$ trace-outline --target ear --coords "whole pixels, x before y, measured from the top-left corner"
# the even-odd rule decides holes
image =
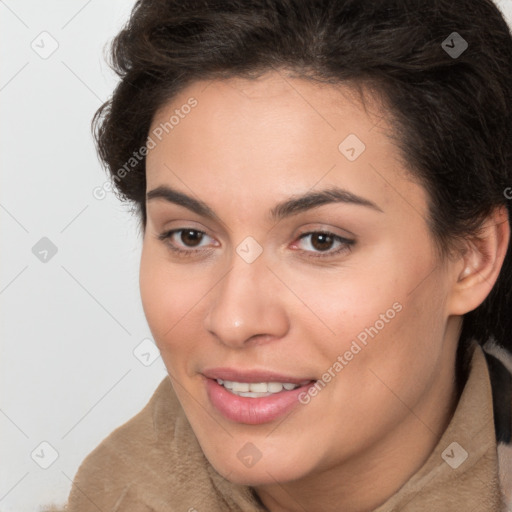
[[[477,236],[467,240],[460,256],[453,264],[453,286],[447,302],[449,315],[462,315],[477,308],[486,298],[496,282],[506,256],[510,235],[510,228],[507,210],[505,206],[499,206],[492,213],[483,223]]]

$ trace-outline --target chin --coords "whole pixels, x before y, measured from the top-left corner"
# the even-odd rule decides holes
[[[262,458],[251,466],[247,467],[238,458],[227,460],[216,457],[215,459],[206,456],[210,463],[217,472],[227,480],[235,484],[249,486],[259,486],[280,483],[284,483],[294,481],[306,476],[309,472],[304,468],[295,466],[285,457],[278,460],[271,459],[266,461]]]

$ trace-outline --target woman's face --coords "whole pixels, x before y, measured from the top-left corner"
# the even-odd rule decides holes
[[[420,435],[434,437],[435,423],[444,414],[452,380],[458,321],[449,317],[450,263],[439,261],[427,224],[427,197],[423,188],[411,181],[390,138],[385,112],[380,112],[376,102],[365,110],[348,87],[335,87],[287,77],[274,72],[252,81],[241,79],[194,83],[157,113],[151,127],[147,169],[147,224],[143,243],[140,283],[146,317],[178,396],[206,457],[220,473],[233,482],[258,485],[295,480],[339,467],[364,469],[369,456],[375,464],[396,452],[414,450]]]

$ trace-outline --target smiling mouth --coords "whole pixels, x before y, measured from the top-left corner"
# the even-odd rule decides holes
[[[253,375],[249,378],[247,374],[228,372],[221,378],[218,374],[204,379],[208,400],[215,409],[228,420],[238,423],[254,425],[266,423],[276,420],[289,412],[300,404],[299,398],[307,389],[317,381],[309,379],[305,380],[292,379],[296,382],[285,382],[289,379],[280,377],[275,374],[267,374]],[[240,379],[235,381],[226,379],[227,376]]]
[[[233,394],[241,397],[258,398],[270,396],[285,391],[292,391],[313,381],[308,380],[298,384],[277,382],[263,382],[253,383],[232,381],[220,379],[216,379],[217,383],[222,386],[228,391]]]
[[[212,407],[226,419],[238,423],[256,425],[274,421],[286,414],[296,407],[301,404],[299,397],[309,389],[316,381],[315,379],[294,376],[289,373],[281,373],[260,369],[245,369],[229,367],[205,368],[201,373],[204,380],[207,399]]]

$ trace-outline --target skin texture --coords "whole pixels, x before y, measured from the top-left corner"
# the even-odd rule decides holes
[[[149,151],[147,159],[147,192],[164,184],[207,204],[217,215],[211,219],[160,198],[148,200],[140,274],[141,295],[147,320],[187,416],[208,460],[221,475],[234,482],[253,486],[270,511],[367,511],[376,507],[399,489],[428,457],[453,414],[457,399],[454,380],[455,355],[462,315],[482,302],[496,280],[508,241],[508,221],[502,209],[489,219],[482,237],[451,258],[440,258],[427,225],[427,194],[409,175],[391,138],[385,111],[376,100],[366,103],[366,110],[349,86],[322,85],[273,71],[256,80],[235,79],[193,83],[156,114],[151,129],[158,127],[193,96],[198,104]],[[257,426],[227,420],[210,404],[201,372],[212,367],[229,367],[244,370],[269,370],[299,378],[320,379],[364,329],[374,325],[395,303],[402,307],[306,406],[301,404],[284,418]],[[277,203],[308,192],[323,190],[332,186],[341,187],[376,204],[378,209],[356,204],[332,202],[275,222],[268,214]],[[327,244],[327,253],[342,247],[341,253],[326,256],[314,235],[301,238],[301,234],[324,230],[355,241],[352,245]],[[367,147],[355,161],[349,161],[337,147],[350,134],[355,134]],[[247,263],[235,250],[250,235],[264,251],[253,263]],[[188,228],[206,233],[197,247],[179,233],[164,241],[157,237],[165,231]],[[253,467],[246,467],[236,455],[250,441],[262,457]],[[194,252],[178,256],[170,246]]]

